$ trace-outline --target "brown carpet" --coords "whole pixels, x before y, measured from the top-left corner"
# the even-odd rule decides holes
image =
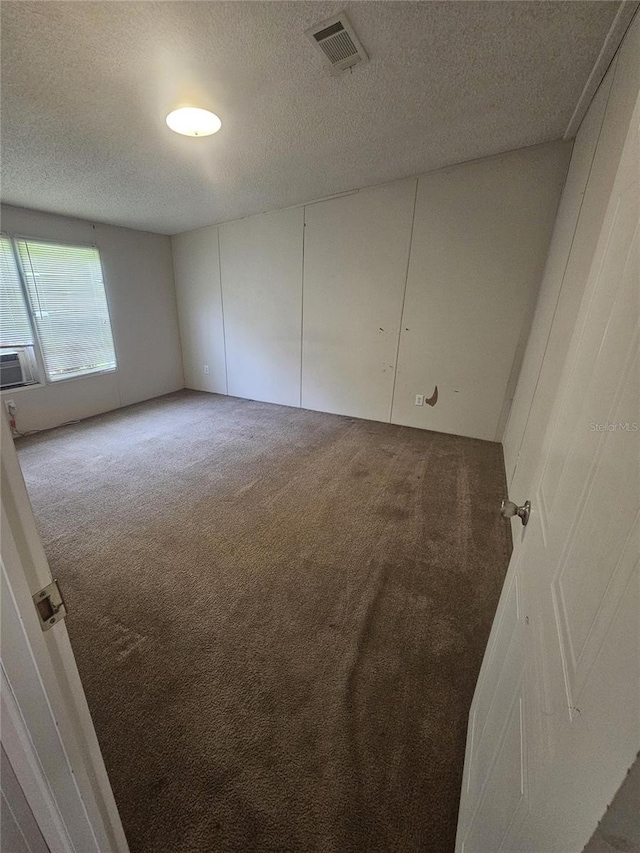
[[[132,853],[352,853],[453,851],[468,710],[510,551],[509,529],[497,511],[505,491],[501,449],[498,444],[195,392],[181,392],[19,441],[20,458],[54,576],[60,579],[70,610],[68,628]]]

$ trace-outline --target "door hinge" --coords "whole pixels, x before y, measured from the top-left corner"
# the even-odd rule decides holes
[[[52,582],[32,596],[39,618],[41,627],[43,631],[47,631],[54,625],[66,617],[67,611],[65,603],[60,589],[56,580]]]

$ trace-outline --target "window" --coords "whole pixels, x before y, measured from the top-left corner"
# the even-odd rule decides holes
[[[18,269],[11,241],[4,236],[0,237],[0,388],[17,387],[38,382],[34,345],[34,335],[29,314],[27,310]]]
[[[28,312],[25,305],[19,274],[11,242],[8,238],[1,236],[0,241],[0,297],[2,310],[0,314],[0,338],[3,347],[12,347],[33,346],[33,334]]]
[[[2,237],[1,295],[2,301],[2,319],[0,325],[0,345],[4,356],[14,348],[38,348],[48,381],[53,381],[116,369],[116,358],[99,254],[96,247],[62,245],[28,239]]]

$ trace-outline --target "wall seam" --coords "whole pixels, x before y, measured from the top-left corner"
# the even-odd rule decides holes
[[[176,261],[174,250],[174,238],[169,236],[169,244],[172,264],[174,301],[176,312],[176,318],[178,330],[178,338],[180,345],[180,350],[182,367],[183,389],[187,389],[185,366],[185,358],[184,356],[185,348],[183,344],[183,339],[181,318],[181,314],[178,297]]]
[[[228,367],[226,333],[224,304],[223,281],[222,277],[221,260],[220,227],[216,228],[217,233],[218,253],[219,280],[220,284],[221,307],[223,342],[225,369],[225,379],[226,395],[229,395]]]
[[[417,202],[417,198],[419,178],[416,176],[414,195],[412,216],[409,241],[407,255],[405,278],[399,322],[398,337],[394,370],[394,374],[389,415],[389,423],[392,423],[392,417],[395,398],[396,383],[397,377],[404,313],[409,272],[414,230]]]
[[[613,88],[615,83],[617,71],[617,55],[614,60],[611,83],[604,108],[596,142],[591,160],[583,194],[581,198],[578,213],[576,217],[568,253],[563,269],[560,285],[552,316],[547,333],[546,340],[533,392],[530,399],[525,423],[516,453],[516,462],[508,482],[509,489],[514,480],[518,466],[522,447],[525,440],[540,380],[544,366],[551,336],[554,325],[567,272],[572,257],[575,239],[582,213],[584,203],[596,158]],[[504,438],[508,429],[517,390],[517,382],[512,403],[500,443],[504,445]],[[540,296],[539,289],[536,304],[536,309]],[[523,358],[523,363],[526,356],[526,346]],[[572,149],[572,157],[575,150]],[[571,160],[568,167],[571,168]],[[554,220],[554,231],[556,225]]]
[[[163,234],[158,236],[180,236],[239,222],[250,218],[262,216],[269,213],[273,213],[310,206],[327,201],[364,192],[394,184],[440,173],[463,166],[470,166],[480,162],[499,160],[507,155],[522,151],[545,147],[563,140],[559,138],[529,145],[523,145],[516,148],[484,156],[480,156],[467,160],[452,162],[435,168],[403,175],[390,179],[349,189],[336,193],[281,207],[269,208],[250,213],[230,219],[215,220],[205,225],[180,231],[167,235]],[[108,227],[121,228],[126,227],[105,223]],[[13,207],[15,205],[1,204],[0,207]],[[129,228],[129,230],[142,230]]]
[[[304,281],[305,259],[306,220],[306,204],[303,207],[303,221],[302,244],[302,260],[301,283],[301,308],[300,353],[300,383],[299,402],[300,408],[302,408],[303,398],[303,363],[304,341]]]
[[[551,245],[555,231],[555,227],[568,179],[570,167],[575,145],[575,139],[560,143],[572,146],[567,165],[565,176],[554,214],[544,263],[534,301],[528,310],[528,315],[524,318],[519,340],[515,350],[510,373],[505,391],[503,403],[494,434],[494,441],[501,444],[507,429],[517,388],[519,377],[521,372],[528,343],[533,328],[533,324],[547,267]],[[514,379],[514,370],[518,357],[520,357],[520,363]]]
[[[576,135],[594,97],[615,58],[639,7],[637,0],[621,0],[618,10],[610,26],[599,53],[596,59],[563,135],[563,139],[571,139]]]

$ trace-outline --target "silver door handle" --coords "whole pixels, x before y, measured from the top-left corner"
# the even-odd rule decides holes
[[[504,499],[501,505],[501,513],[503,517],[510,518],[517,516],[520,518],[523,526],[527,525],[530,516],[531,506],[531,502],[527,500],[522,506],[517,506],[512,500]]]

